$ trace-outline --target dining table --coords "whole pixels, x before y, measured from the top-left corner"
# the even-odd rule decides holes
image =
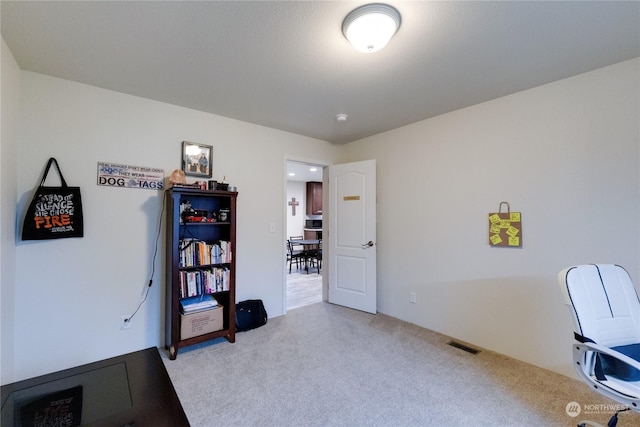
[[[314,249],[318,251],[321,240],[319,239],[303,239],[299,240],[298,239],[294,240],[291,240],[291,244],[295,246],[303,246],[305,256],[304,257],[305,271],[308,275],[309,270],[309,266],[311,258],[309,254],[313,252]]]

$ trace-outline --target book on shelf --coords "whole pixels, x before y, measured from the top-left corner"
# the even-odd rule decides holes
[[[230,263],[232,259],[232,252],[231,243],[227,241],[218,241],[211,244],[195,239],[185,239],[179,241],[180,254],[179,261],[179,266],[182,268],[186,267],[201,266]]]
[[[201,185],[200,184],[190,183],[192,184],[182,183],[171,183],[170,188],[185,188],[202,189]]]
[[[223,266],[219,267],[214,267],[195,270],[183,271],[179,271],[179,280],[180,298],[192,297],[203,294],[210,294],[229,290],[230,276],[230,269],[226,267]]]
[[[183,314],[189,314],[214,308],[218,306],[218,302],[212,295],[208,294],[204,294],[193,297],[184,298],[180,302],[181,306],[181,310]]]

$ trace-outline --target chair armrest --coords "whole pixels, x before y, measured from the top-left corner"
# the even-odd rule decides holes
[[[628,382],[611,377],[604,380],[598,380],[593,374],[593,370],[595,358],[588,358],[586,353],[595,353],[605,354],[640,370],[640,363],[627,356],[609,348],[593,343],[572,343],[575,372],[583,382],[589,385],[592,390],[628,407],[635,412],[640,412],[640,388],[637,382]]]
[[[582,353],[589,350],[603,354],[608,355],[640,371],[640,362],[633,359],[628,356],[621,353],[612,349],[595,343],[586,342],[579,345],[584,346],[588,348],[580,353]]]

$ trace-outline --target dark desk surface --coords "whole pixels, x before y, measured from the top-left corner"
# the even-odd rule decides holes
[[[82,425],[139,427],[146,426],[163,426],[172,427],[189,426],[188,420],[162,361],[157,347],[147,349],[10,384],[1,387],[2,409],[2,426],[18,425],[19,406],[56,391],[79,385],[83,385],[83,398]]]

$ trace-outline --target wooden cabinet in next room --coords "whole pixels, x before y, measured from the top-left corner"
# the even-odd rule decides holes
[[[306,215],[322,215],[322,182],[307,182],[306,185],[307,192],[306,199]]]

